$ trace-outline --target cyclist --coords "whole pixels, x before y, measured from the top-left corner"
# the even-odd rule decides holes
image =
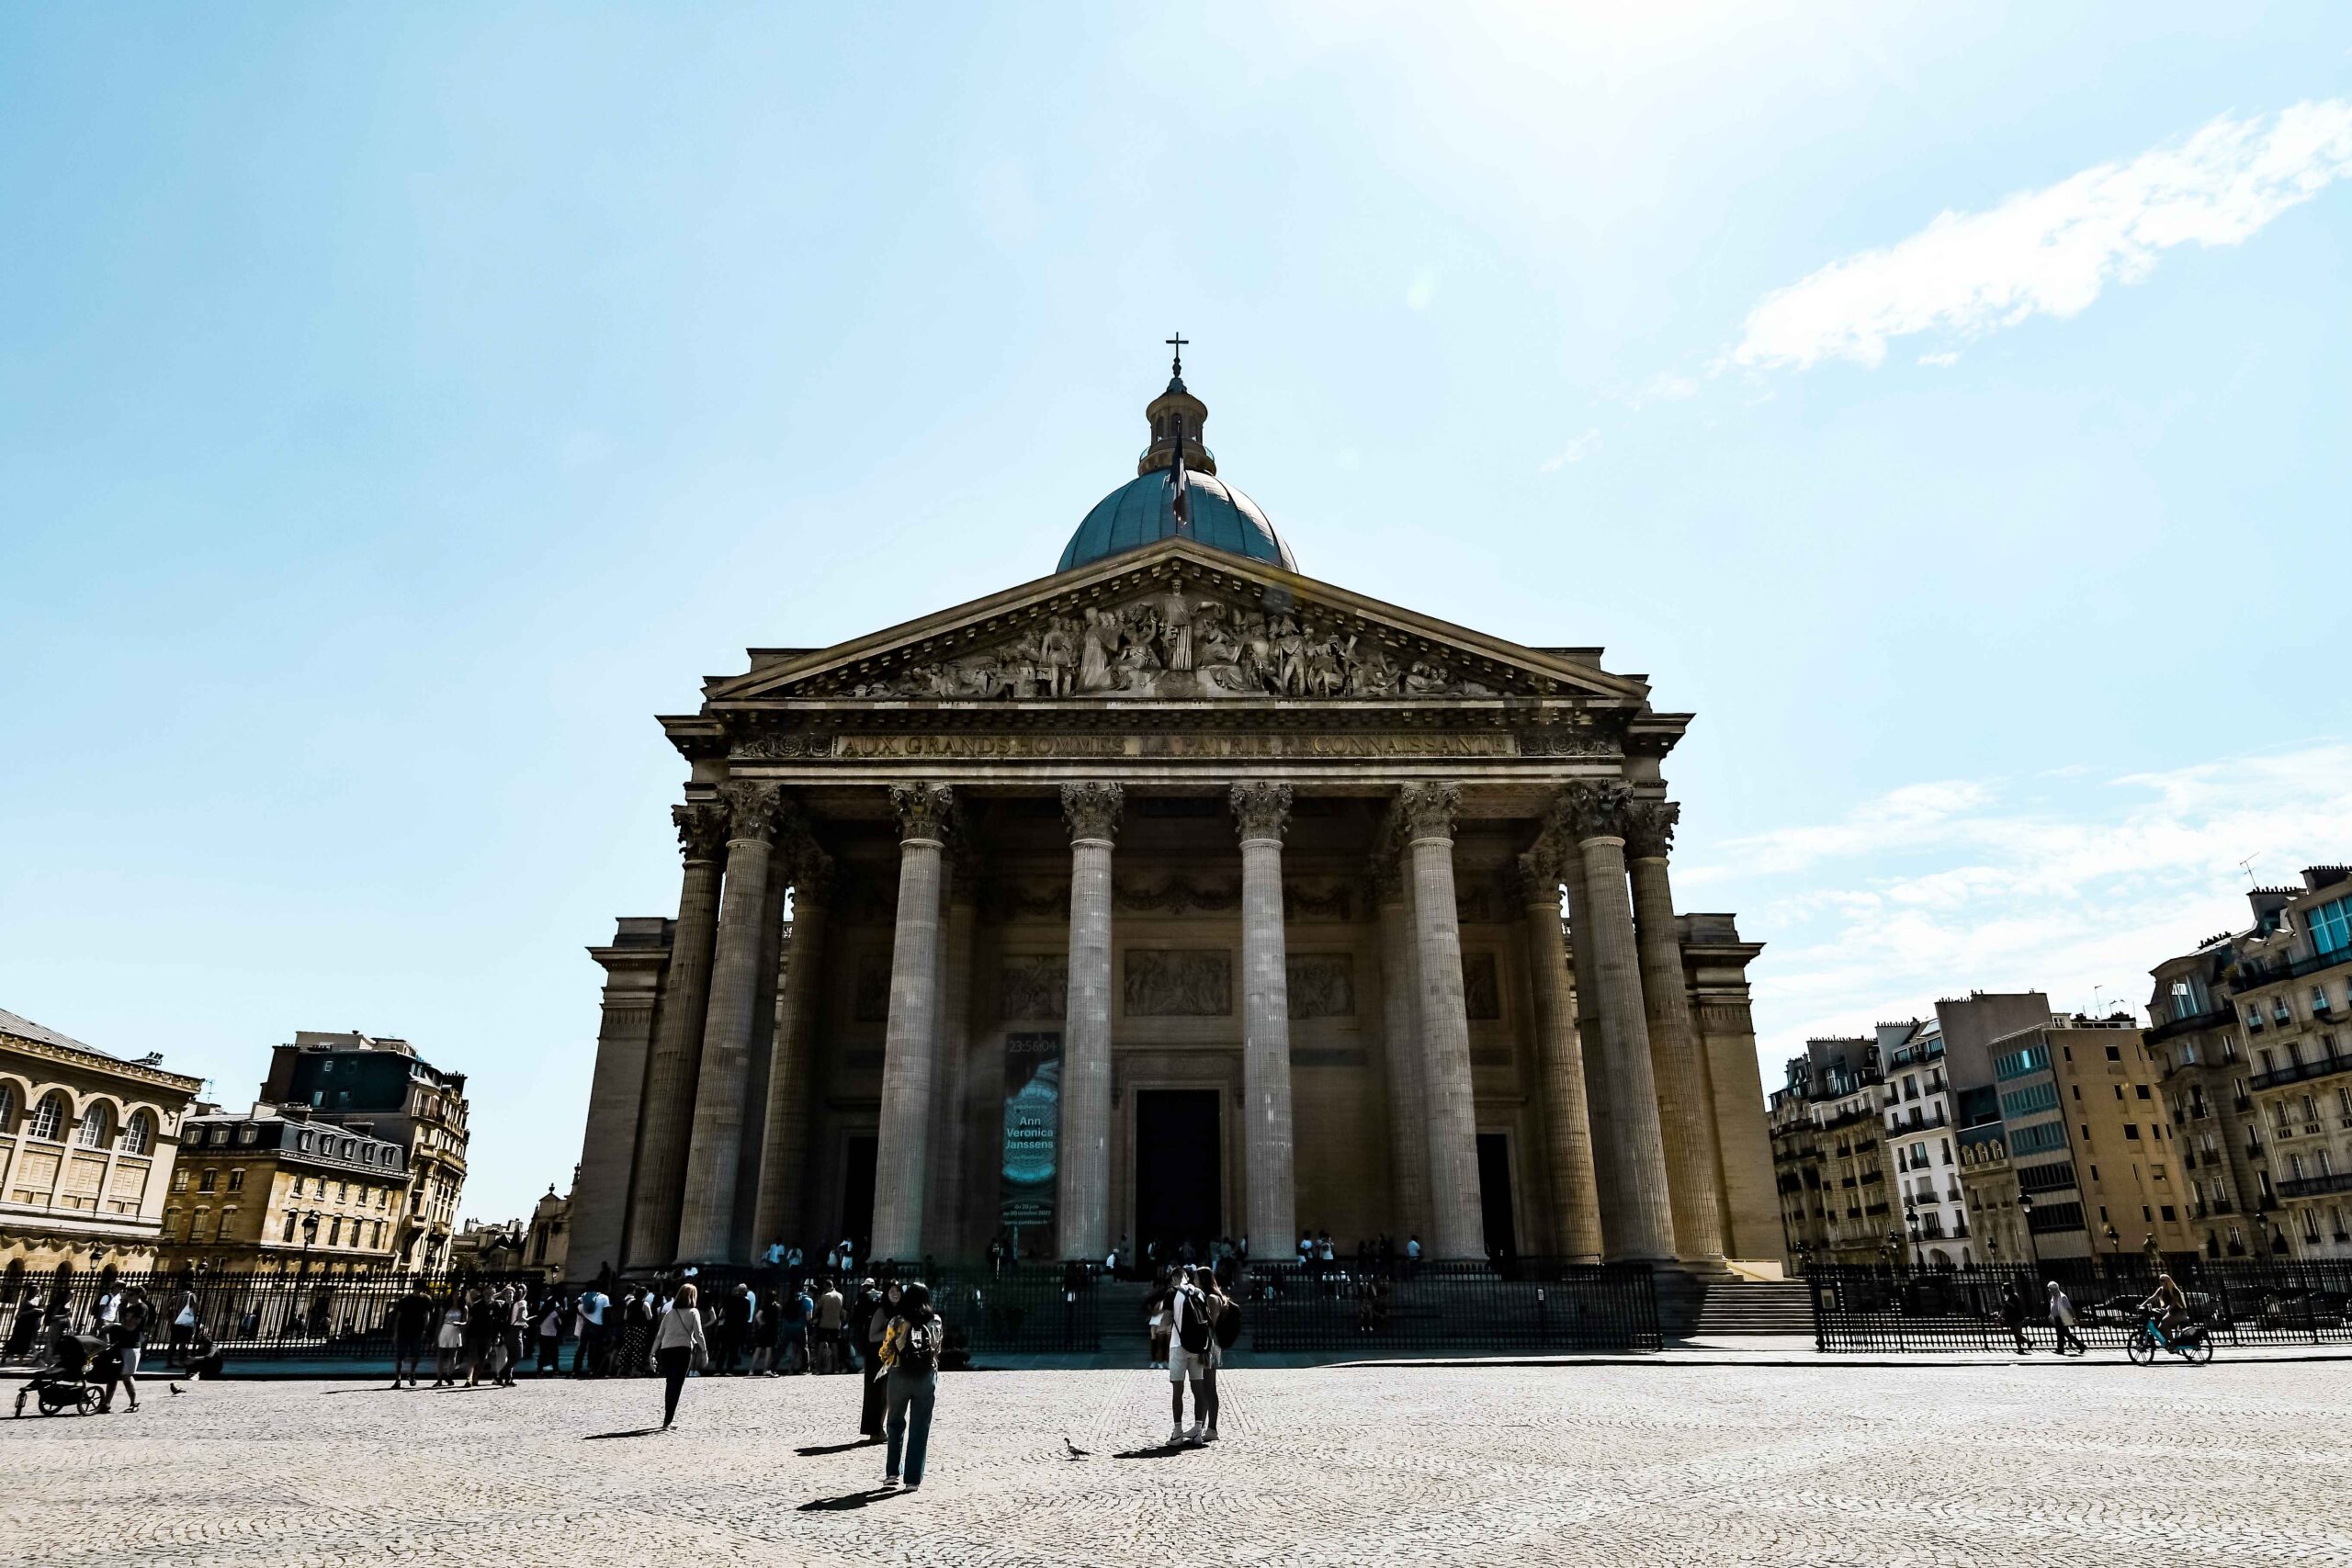
[[[2169,1345],[2179,1329],[2189,1322],[2188,1305],[2185,1293],[2168,1273],[2159,1273],[2155,1289],[2141,1304],[2140,1309],[2148,1318],[2165,1344]]]

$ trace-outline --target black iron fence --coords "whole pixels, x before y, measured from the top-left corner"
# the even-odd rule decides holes
[[[1498,1267],[1479,1263],[1434,1262],[1363,1269],[1343,1265],[1251,1264],[1238,1288],[1248,1345],[1264,1352],[1356,1350],[1374,1355],[1401,1350],[1487,1352],[1655,1349],[1662,1344],[1654,1283],[1647,1268],[1581,1265],[1525,1258]]]
[[[96,1335],[134,1289],[143,1294],[146,1321],[143,1348],[175,1364],[214,1352],[226,1360],[389,1361],[393,1354],[391,1309],[413,1287],[422,1287],[438,1306],[471,1288],[520,1284],[538,1297],[544,1277],[534,1273],[484,1273],[469,1270],[265,1273],[211,1271],[125,1272],[109,1269],[28,1277],[0,1292],[0,1361],[28,1362],[46,1353],[52,1314],[62,1311],[71,1332]]]
[[[2040,1265],[1923,1269],[1816,1265],[1804,1277],[1812,1292],[1816,1344],[1820,1350],[2014,1350],[2013,1319],[2034,1349],[2049,1349],[2058,1341],[2050,1318],[2047,1282],[2055,1279],[2070,1299],[2077,1335],[2091,1347],[2120,1348],[2144,1318],[2140,1306],[2156,1288],[2155,1269],[2138,1254],[2091,1259],[2047,1259]],[[2352,1261],[2277,1259],[2215,1262],[2184,1256],[2165,1265],[2188,1299],[2189,1314],[2222,1346],[2352,1343]]]

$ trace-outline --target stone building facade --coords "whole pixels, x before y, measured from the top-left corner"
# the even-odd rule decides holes
[[[467,1170],[470,1122],[465,1075],[435,1067],[403,1039],[355,1032],[298,1031],[293,1043],[276,1046],[262,1090],[264,1102],[300,1108],[314,1121],[334,1123],[396,1145],[403,1150],[409,1183],[400,1216],[395,1253],[401,1262],[430,1266],[449,1260]]]
[[[242,1113],[205,1106],[187,1118],[159,1243],[158,1266],[169,1269],[203,1266],[220,1270],[279,1273],[312,1269],[345,1272],[388,1267],[398,1251],[411,1174],[404,1146],[356,1128],[313,1118],[306,1107],[257,1104]]]
[[[2244,931],[2219,935],[2156,966],[2146,1041],[2179,1132],[2199,1244],[2209,1258],[2258,1255],[2334,1258],[2352,1257],[2352,1026],[2342,1021],[2352,1015],[2352,869],[2324,865],[2305,870],[2301,886],[2252,889],[2253,923]]]
[[[1810,1039],[1804,1055],[1788,1061],[1785,1086],[1770,1096],[1770,1131],[1781,1222],[1789,1250],[1803,1263],[1865,1264],[1892,1261],[1904,1245],[1900,1212],[1888,1174],[1894,1159],[1885,1122],[1903,1114],[1893,1106],[1877,1039],[1860,1036]]]
[[[11,1298],[16,1279],[60,1268],[141,1269],[153,1265],[183,1117],[202,1080],[165,1071],[158,1055],[128,1062],[10,1012],[0,1011],[0,1269],[6,1269]]]
[[[594,955],[605,970],[605,1006],[570,1231],[571,1272],[749,1258],[777,1237],[817,1248],[847,1234],[873,1258],[975,1258],[1001,1234],[1039,1256],[1101,1258],[1118,1242],[1248,1235],[1256,1257],[1286,1255],[1300,1230],[1421,1239],[1431,1257],[1500,1253],[1699,1262],[1781,1257],[1745,971],[1758,952],[1729,918],[1675,908],[1666,761],[1690,716],[1656,709],[1644,678],[1605,671],[1595,648],[1527,648],[1302,576],[1254,503],[1219,479],[1181,375],[1147,412],[1153,434],[1136,477],[1089,514],[1054,575],[826,649],[752,649],[748,671],[707,681],[699,711],[662,720],[690,773],[674,818],[685,862],[676,917],[628,918]]]

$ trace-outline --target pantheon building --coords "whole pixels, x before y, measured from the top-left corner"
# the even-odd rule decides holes
[[[1305,575],[1259,506],[1220,477],[1181,369],[1146,410],[1151,434],[1136,474],[1084,516],[1051,574],[826,649],[752,649],[747,671],[706,680],[699,711],[660,720],[689,772],[673,815],[684,862],[676,914],[626,919],[594,955],[607,976],[569,1253],[574,1274],[752,1260],[777,1238],[816,1251],[851,1235],[869,1258],[972,1259],[1004,1235],[1027,1257],[1102,1258],[1117,1243],[1248,1236],[1253,1257],[1289,1256],[1301,1231],[1420,1240],[1426,1255],[1721,1263],[1782,1254],[1745,969],[1758,953],[1727,915],[1678,912],[1670,875],[1678,810],[1662,769],[1691,716],[1655,707],[1645,678],[1605,670],[1598,648],[1521,646]]]

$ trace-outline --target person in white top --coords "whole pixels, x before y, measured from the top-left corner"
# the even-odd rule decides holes
[[[1221,1356],[1214,1328],[1224,1304],[1212,1269],[1204,1266],[1179,1274],[1170,1294],[1172,1323],[1169,1366],[1171,1384],[1173,1422],[1168,1442],[1170,1447],[1217,1441],[1218,1402],[1214,1377]],[[1184,1392],[1187,1381],[1193,1385],[1195,1419],[1188,1432],[1183,1424]]]
[[[669,1309],[661,1315],[653,1334],[651,1353],[654,1363],[664,1380],[664,1416],[662,1431],[672,1431],[684,1379],[691,1370],[708,1361],[709,1355],[695,1284],[682,1284]]]

